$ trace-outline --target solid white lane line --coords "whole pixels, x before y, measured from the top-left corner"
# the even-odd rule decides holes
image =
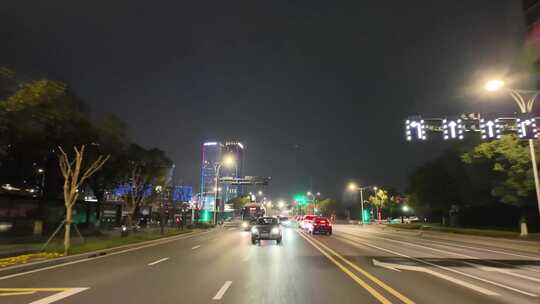
[[[421,245],[414,243],[401,241],[389,238],[379,237],[375,237],[377,236],[370,235],[370,236],[365,238],[374,238],[398,243],[410,246],[417,247],[434,251],[447,254],[454,255],[469,259],[479,259],[479,258],[468,255],[453,252],[434,248]]]
[[[343,239],[348,243],[354,245],[362,244],[362,245],[374,248],[396,255],[403,257],[425,264],[441,269],[468,277],[474,279],[493,285],[509,290],[529,296],[534,297],[538,297],[538,295],[496,282],[485,279],[460,271],[447,267],[438,265],[427,261],[409,256],[387,249],[381,247],[356,240],[352,240],[342,237],[338,237]]]
[[[190,249],[194,250],[197,249],[201,247],[201,245],[196,245],[197,246],[194,246]]]
[[[400,271],[400,269],[419,272],[423,272],[434,276],[451,282],[456,284],[473,290],[486,295],[494,296],[498,296],[500,295],[492,291],[473,284],[467,282],[432,270],[425,267],[414,266],[410,265],[405,265],[390,263],[380,262],[373,258],[373,263],[375,266],[384,267],[391,270]]]
[[[148,266],[152,266],[161,262],[165,261],[169,259],[168,257],[160,259],[159,260],[149,263]]]
[[[445,250],[437,249],[430,247],[410,242],[399,241],[391,238],[378,237],[371,235],[369,236],[369,237],[381,239],[395,242],[407,245],[412,246],[423,248],[438,252],[443,253],[459,256],[463,257],[464,258],[476,260],[484,260],[481,258],[477,257],[463,254]],[[488,261],[492,264],[504,265],[505,266],[514,267],[514,265],[513,265],[498,261]],[[534,269],[527,267],[523,268],[520,269],[535,272],[540,272],[539,270]],[[452,245],[451,244],[447,244],[436,242],[446,247],[452,247]]]
[[[503,269],[492,267],[475,264],[474,263],[464,262],[466,264],[484,271],[491,272],[497,272],[516,277],[523,279],[532,281],[540,283],[540,279],[529,276],[516,273],[513,272],[508,269]]]
[[[456,247],[480,251],[485,251],[500,254],[512,256],[525,258],[535,260],[540,260],[540,258],[527,255],[519,254],[508,252],[497,250],[490,249],[479,247],[468,246],[450,242],[444,242],[432,240],[433,239],[421,238],[421,239],[408,236],[407,237],[408,239],[412,239],[418,241],[425,241],[442,245],[450,247]],[[389,235],[391,234],[380,232],[373,232],[373,233],[385,235]]]
[[[71,265],[81,263],[92,261],[98,259],[104,258],[115,255],[129,252],[168,243],[175,241],[193,237],[199,235],[205,234],[210,232],[203,232],[171,239],[166,240],[161,242],[153,243],[137,247],[127,249],[110,253],[103,255],[90,258],[83,259],[50,266],[13,274],[7,275],[0,277],[0,280],[4,280],[34,273],[53,269]],[[88,253],[84,255],[88,255]]]
[[[89,288],[71,288],[67,290],[59,293],[54,294],[48,297],[37,300],[29,303],[30,304],[49,304],[73,295],[81,292],[88,289]]]
[[[232,283],[232,281],[226,281],[224,284],[217,293],[212,299],[215,300],[221,300],[221,299],[224,295]]]

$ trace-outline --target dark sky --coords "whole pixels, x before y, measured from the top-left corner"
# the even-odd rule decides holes
[[[65,81],[86,101],[95,113],[113,112],[129,123],[133,140],[146,146],[156,146],[165,150],[177,164],[177,175],[187,183],[199,187],[200,144],[209,139],[240,139],[247,147],[247,174],[272,176],[272,185],[266,190],[274,197],[287,197],[297,191],[315,190],[338,197],[346,181],[353,178],[360,182],[404,188],[409,170],[440,152],[441,144],[410,145],[404,141],[403,119],[411,114],[441,115],[493,110],[510,100],[493,103],[488,107],[469,91],[486,71],[503,70],[514,60],[524,38],[520,0],[405,1],[254,1],[76,1],[70,0],[40,1],[3,0],[0,10],[0,65],[10,66],[23,75],[44,76]]]

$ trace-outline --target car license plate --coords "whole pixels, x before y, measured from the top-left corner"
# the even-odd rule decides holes
[[[270,237],[269,236],[269,234],[267,233],[261,233],[261,237],[264,238]]]

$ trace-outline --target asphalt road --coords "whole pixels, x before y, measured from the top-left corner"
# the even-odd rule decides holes
[[[129,250],[32,271],[8,275],[0,274],[0,303],[93,303],[327,303],[540,303],[540,254],[523,253],[455,242],[427,240],[421,238],[355,226],[342,226],[336,225],[332,236],[309,236],[292,227],[284,229],[283,245],[276,245],[274,241],[263,241],[261,245],[251,245],[248,232],[233,228],[216,230]]]

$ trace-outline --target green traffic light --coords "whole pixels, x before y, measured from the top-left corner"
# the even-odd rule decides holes
[[[306,205],[308,202],[308,200],[306,196],[302,194],[297,194],[294,197],[294,199],[298,204],[302,205]]]
[[[364,209],[363,212],[362,219],[363,223],[369,223],[371,215],[369,211],[370,210]]]
[[[204,210],[202,211],[201,220],[203,222],[208,222],[210,218],[209,213],[209,211],[208,210]]]

